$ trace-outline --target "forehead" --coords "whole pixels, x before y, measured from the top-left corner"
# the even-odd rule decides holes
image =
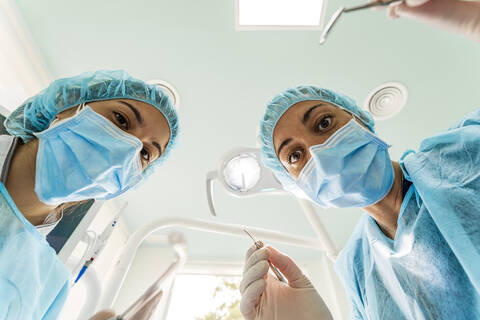
[[[278,145],[284,140],[291,137],[292,135],[299,127],[302,123],[303,118],[306,112],[315,105],[322,104],[319,108],[322,110],[326,110],[336,112],[342,112],[342,109],[328,102],[321,100],[308,100],[299,102],[293,105],[288,109],[285,112],[280,118],[275,126],[273,133],[273,140],[275,149],[277,149]]]
[[[170,130],[169,125],[167,120],[161,111],[156,107],[148,103],[140,101],[133,100],[131,101],[137,104],[137,105],[145,115],[144,121],[147,124],[153,125],[153,127],[157,127],[157,129],[163,131],[168,130],[168,135],[170,135]]]

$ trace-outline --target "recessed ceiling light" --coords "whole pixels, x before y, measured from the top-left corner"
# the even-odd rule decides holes
[[[172,101],[177,111],[178,109],[179,111],[180,102],[180,98],[178,92],[173,85],[172,86],[169,82],[162,80],[149,80],[151,81],[147,81],[147,83],[152,84],[154,84],[162,88],[168,94]]]
[[[324,13],[324,7],[326,0],[235,0],[236,16],[236,24],[237,30],[263,30],[307,29],[316,30],[321,29]]]
[[[364,108],[371,113],[376,120],[384,120],[393,117],[401,111],[406,104],[408,97],[408,93],[407,89],[403,84],[396,82],[388,82],[379,86],[370,92],[364,103]]]

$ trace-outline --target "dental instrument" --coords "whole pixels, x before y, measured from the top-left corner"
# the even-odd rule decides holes
[[[182,233],[176,232],[169,233],[169,241],[172,245],[175,252],[175,258],[174,260],[163,274],[147,289],[144,294],[137,299],[128,309],[114,319],[117,320],[130,320],[135,318],[142,310],[144,308],[155,299],[162,296],[164,291],[167,286],[173,279],[178,271],[182,268],[186,261],[186,243]]]
[[[347,13],[351,12],[370,8],[380,6],[387,6],[396,3],[400,3],[405,0],[390,0],[386,1],[378,0],[379,1],[372,2],[354,7],[346,8],[342,6],[337,9],[329,20],[319,40],[319,44],[323,44],[326,40],[326,38],[330,32],[333,27],[339,19],[343,13]]]
[[[136,255],[138,249],[145,239],[154,232],[171,228],[179,228],[224,235],[231,236],[244,237],[244,225],[234,224],[198,219],[191,219],[175,217],[165,217],[146,224],[133,233],[129,238],[117,259],[112,270],[99,303],[95,306],[95,310],[99,310],[113,307],[123,283]],[[249,230],[263,239],[280,244],[290,245],[314,249],[324,251],[333,262],[338,254],[338,253],[330,237],[322,223],[313,206],[308,200],[299,199],[302,210],[316,233],[317,237],[307,237],[289,234],[284,232],[249,226]]]
[[[278,269],[268,260],[269,265],[272,270],[276,276],[279,281],[286,283],[288,283],[288,282]],[[245,229],[242,230],[253,240],[255,245],[257,248],[258,249],[262,248],[262,246],[260,242],[255,240],[255,238]]]
[[[90,258],[91,259],[86,260],[74,282],[76,284],[83,275],[87,269],[101,253],[105,247],[117,223],[120,214],[126,206],[126,203],[121,211],[113,218],[111,222],[104,230],[100,236],[95,240],[95,244],[94,251]]]

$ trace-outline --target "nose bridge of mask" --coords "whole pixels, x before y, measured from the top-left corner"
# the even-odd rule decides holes
[[[356,121],[357,120],[352,119],[346,124],[331,135],[324,143],[312,146],[309,149],[311,153],[319,150],[332,148],[338,145],[344,138],[349,136],[356,129],[355,126],[358,125]]]
[[[355,130],[354,124],[357,122],[353,119],[346,124],[335,132],[322,144],[314,145],[309,148],[310,155],[310,159],[301,171],[299,177],[300,177],[311,172],[315,166],[315,155],[322,150],[329,149],[333,148],[339,144],[345,136],[347,136]]]
[[[143,146],[142,141],[135,136],[129,133],[124,131],[119,128],[109,120],[94,111],[87,105],[85,105],[80,112],[85,113],[87,118],[103,127],[104,130],[112,136],[119,139],[129,143],[135,146],[139,152]]]
[[[86,106],[88,107],[89,106],[84,103],[77,107],[74,114],[70,117],[64,118],[65,119],[60,119],[57,117],[54,118],[54,119],[49,125],[47,129],[49,129],[59,125],[64,122],[65,122],[78,115],[81,110]]]
[[[78,114],[85,113],[85,116],[91,121],[96,123],[102,127],[106,133],[118,140],[125,142],[135,147],[136,152],[133,161],[134,170],[141,174],[142,166],[139,154],[143,147],[143,143],[136,137],[120,129],[114,124],[109,120],[92,110],[88,105],[84,105]]]
[[[388,149],[390,146],[381,139],[375,134],[366,129],[357,122],[356,120],[352,119],[345,125],[334,133],[325,143],[313,146],[309,148],[311,156],[323,150],[334,150],[341,153],[342,147],[349,147],[346,149],[350,150],[353,144],[358,148],[373,141],[380,149]]]
[[[297,179],[298,182],[310,175],[316,168],[316,162],[318,160],[319,153],[323,151],[330,150],[338,153],[342,153],[342,149],[346,153],[350,153],[352,149],[350,143],[357,144],[357,148],[368,143],[368,141],[373,141],[380,147],[386,149],[389,147],[385,142],[359,124],[353,117],[349,122],[335,132],[322,144],[314,145],[309,148],[310,155],[310,159],[301,171]],[[357,135],[363,135],[365,139],[358,139]]]
[[[297,182],[300,182],[308,176],[310,176],[315,168],[315,154],[321,150],[329,148],[337,144],[343,133],[341,132],[351,130],[351,126],[350,123],[355,120],[352,119],[346,124],[335,132],[322,144],[314,145],[309,148],[310,155],[310,159],[302,169],[299,175],[298,174]]]
[[[88,104],[84,103],[77,107],[73,116],[60,120],[56,119],[50,124],[49,129],[60,125],[65,122],[70,120],[74,120],[78,115],[83,114],[91,121],[95,122],[101,126],[108,133],[113,136],[129,143],[136,146],[139,152],[143,146],[143,143],[136,137],[120,129],[114,124],[103,116],[94,111]]]
[[[302,170],[297,180],[297,186],[305,192],[315,202],[323,207],[364,207],[374,203],[383,198],[393,182],[393,172],[387,152],[388,145],[375,135],[364,128],[354,120],[351,121],[335,132],[325,143],[310,147],[311,158]]]
[[[82,200],[90,198],[105,199],[113,197],[122,193],[136,184],[142,179],[142,167],[139,153],[143,145],[140,140],[117,127],[114,123],[85,105],[77,114],[36,135],[40,140],[37,158],[37,168],[41,168],[36,173],[35,191],[42,202],[50,204]],[[52,179],[58,179],[56,184],[47,183]],[[70,181],[67,177],[76,177],[75,181]],[[66,173],[59,177],[58,172]]]
[[[312,174],[315,169],[315,160],[313,156],[311,156],[309,160],[302,169],[300,173],[297,178],[297,183],[304,181],[304,180]]]
[[[58,119],[54,120],[46,130],[41,133],[44,133],[62,125],[72,126],[77,125],[83,125],[76,120],[79,120],[79,115],[82,115],[90,121],[97,124],[98,126],[102,128],[105,133],[117,139],[127,143],[135,147],[136,153],[133,163],[134,169],[141,174],[142,168],[140,157],[140,152],[143,147],[143,143],[136,137],[124,131],[119,128],[109,120],[96,112],[85,103],[78,106],[74,114],[70,117],[59,120]]]

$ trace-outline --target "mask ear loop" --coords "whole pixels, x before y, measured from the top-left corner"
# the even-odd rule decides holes
[[[76,115],[82,111],[86,105],[85,102],[83,103],[77,107],[77,109],[75,113],[75,115]]]
[[[359,124],[364,125],[364,122],[360,119],[353,113],[348,110],[342,108],[342,110],[343,110],[352,116],[352,118],[349,122],[352,120],[356,121]],[[346,125],[349,123],[347,122],[345,125]]]
[[[83,103],[79,105],[76,110],[74,116],[76,116],[79,112],[83,110],[86,105],[87,104]],[[54,126],[57,122],[61,121],[56,115],[54,119],[49,125],[49,127],[50,127]]]
[[[357,118],[355,114],[350,111],[340,107],[337,108],[339,108],[347,113],[351,115],[353,120],[359,121],[363,123],[360,119]]]
[[[353,113],[348,110],[344,109],[341,109],[348,113],[352,116],[352,120],[354,120],[359,124],[361,125],[363,129],[364,129],[370,133],[375,134],[375,131],[369,128],[368,126],[360,117]]]

